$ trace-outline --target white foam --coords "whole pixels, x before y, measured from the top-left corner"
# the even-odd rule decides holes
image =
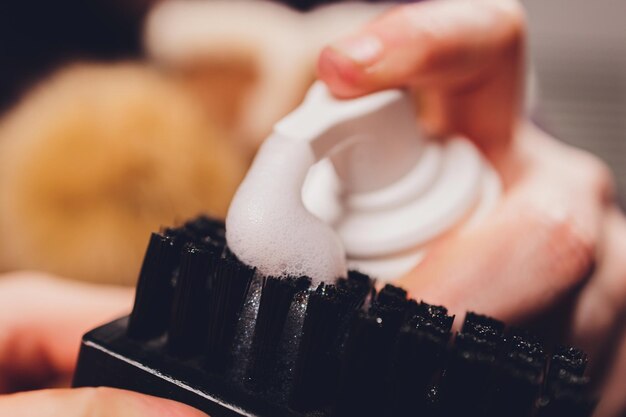
[[[301,195],[303,184],[310,168],[316,160],[308,143],[273,135],[261,147],[252,166],[232,201],[226,221],[226,236],[229,247],[242,261],[257,268],[262,274],[274,276],[289,275],[305,275],[311,277],[315,283],[332,281],[338,277],[345,276],[347,271],[345,254],[341,241],[331,227],[309,212],[304,206]]]

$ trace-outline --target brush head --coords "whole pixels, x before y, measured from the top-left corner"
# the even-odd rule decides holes
[[[584,375],[587,358],[579,349],[564,347],[554,351],[549,361],[540,340],[521,329],[508,329],[499,320],[468,312],[462,328],[451,341],[453,318],[445,308],[409,299],[405,290],[388,284],[377,291],[373,279],[354,270],[334,282],[314,285],[307,276],[266,276],[242,262],[225,247],[223,224],[202,218],[151,236],[137,291],[137,299],[131,318],[114,322],[85,335],[75,381],[76,386],[112,386],[163,396],[193,405],[215,417],[255,416],[260,417],[399,417],[421,415],[432,417],[530,417],[591,416],[595,403]]]

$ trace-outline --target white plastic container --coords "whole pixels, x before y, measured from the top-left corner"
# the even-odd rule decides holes
[[[322,82],[316,82],[310,90],[301,106],[275,125],[273,134],[266,140],[233,201],[227,219],[227,239],[232,251],[245,262],[259,268],[260,272],[270,275],[294,274],[311,276],[315,281],[328,281],[345,274],[347,267],[357,269],[383,280],[390,280],[406,273],[421,260],[429,244],[456,226],[481,219],[496,202],[501,191],[499,178],[474,145],[464,138],[455,137],[440,141],[428,140],[418,129],[411,97],[404,90],[388,90],[351,100],[335,99]]]

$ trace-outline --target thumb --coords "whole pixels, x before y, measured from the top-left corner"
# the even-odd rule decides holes
[[[109,388],[82,388],[78,389],[61,389],[36,391],[0,396],[0,415],[16,417],[87,417],[96,416],[119,417],[208,417],[207,415],[191,407],[173,401],[145,395],[133,392]]]

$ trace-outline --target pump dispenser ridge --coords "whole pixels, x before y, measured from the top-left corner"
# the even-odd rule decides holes
[[[275,125],[273,132],[261,147],[253,164],[231,203],[226,222],[228,247],[243,261],[267,275],[307,275],[316,282],[330,282],[346,274],[348,268],[359,270],[385,280],[390,280],[407,272],[420,261],[428,244],[455,227],[479,221],[493,207],[502,191],[498,175],[469,140],[459,137],[434,140],[427,138],[418,128],[412,99],[407,91],[397,89],[378,92],[356,99],[345,100],[334,98],[325,85],[318,81],[310,89],[302,105]]]

